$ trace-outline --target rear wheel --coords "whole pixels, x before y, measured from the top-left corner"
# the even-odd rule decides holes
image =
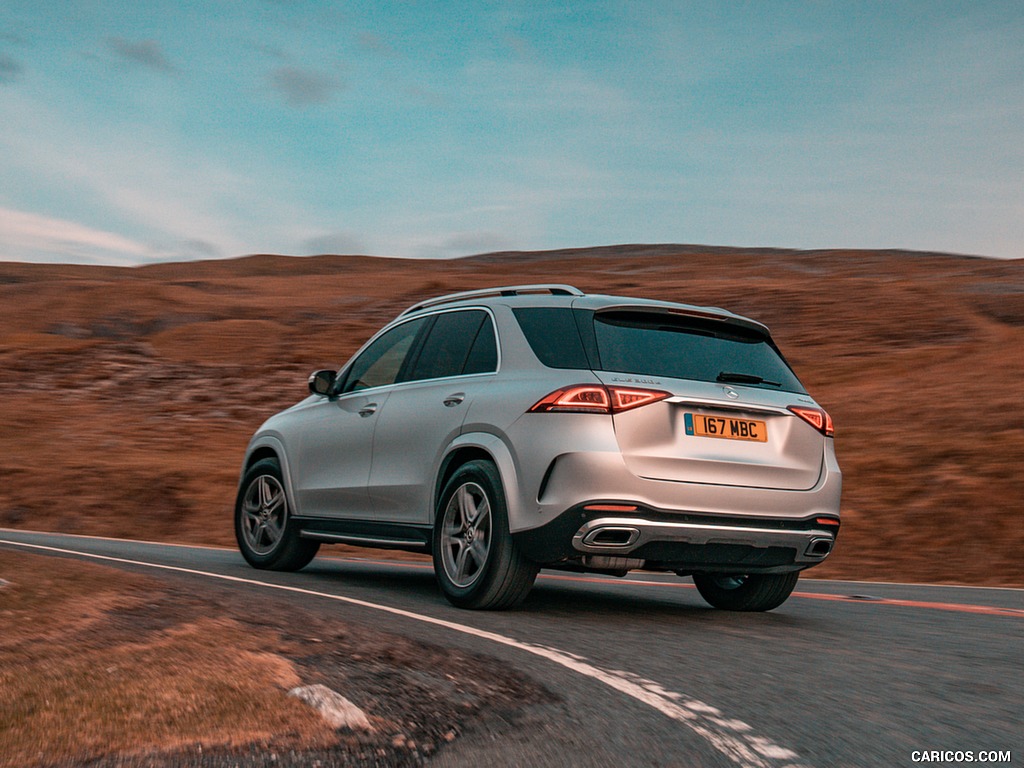
[[[774,609],[786,601],[796,586],[799,576],[799,571],[778,574],[757,574],[743,575],[721,574],[693,574],[693,580],[701,596],[714,607],[734,611],[766,611]]]
[[[458,469],[445,486],[438,505],[433,535],[433,557],[436,576],[443,593],[450,602],[461,608],[497,610],[512,607],[523,600],[534,583],[539,567],[525,558],[519,551],[509,532],[506,503],[497,469],[490,462],[479,460],[469,462]]]
[[[285,571],[299,570],[314,558],[319,548],[319,542],[302,539],[292,521],[279,463],[276,458],[266,458],[255,463],[245,474],[235,507],[235,532],[240,551],[248,562],[255,568]]]

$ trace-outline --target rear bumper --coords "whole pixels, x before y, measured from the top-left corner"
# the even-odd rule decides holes
[[[819,476],[806,488],[756,487],[709,481],[693,482],[657,479],[635,475],[625,463],[609,419],[566,413],[558,431],[534,429],[534,421],[520,420],[521,433],[512,434],[513,444],[530,446],[530,450],[515,454],[515,483],[508,494],[510,531],[524,554],[542,565],[618,572],[642,567],[680,572],[767,573],[800,570],[823,562],[831,551],[838,526],[816,525],[818,518],[839,519],[842,478],[831,439],[823,439]]]
[[[630,472],[618,451],[581,451],[557,455],[539,467],[523,468],[518,496],[519,509],[510,516],[511,529],[515,532],[545,524],[579,504],[597,499],[616,499],[658,510],[689,512],[713,515],[731,515],[755,518],[808,518],[818,515],[838,516],[840,507],[841,475],[830,441],[823,452],[820,476],[811,487],[804,489],[780,489],[710,483],[678,482],[641,477]],[[544,456],[542,450],[536,450],[535,457]]]
[[[608,505],[593,503],[575,507],[542,528],[514,534],[517,544],[528,557],[546,565],[569,565],[597,570],[624,570],[643,567],[687,573],[718,572],[771,573],[805,569],[825,560],[835,543],[839,525],[822,525],[818,518],[790,519],[755,519],[668,512],[648,508],[625,514],[609,514],[599,509],[587,509]]]

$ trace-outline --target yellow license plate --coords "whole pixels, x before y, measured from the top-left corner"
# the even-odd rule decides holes
[[[767,426],[765,421],[687,413],[683,416],[686,435],[695,436],[763,442],[767,442]]]

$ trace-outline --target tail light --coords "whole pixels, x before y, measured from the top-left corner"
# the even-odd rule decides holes
[[[834,437],[834,428],[833,421],[830,415],[824,409],[801,406],[789,406],[788,410],[803,419],[817,430],[827,437]]]
[[[528,412],[564,412],[612,414],[644,406],[670,397],[671,393],[663,391],[588,384],[580,384],[563,388],[550,393],[532,406]]]

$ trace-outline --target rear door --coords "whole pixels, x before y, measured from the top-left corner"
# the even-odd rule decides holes
[[[493,320],[483,308],[440,312],[433,316],[425,340],[413,354],[414,358],[403,372],[402,381],[393,388],[377,422],[369,486],[369,491],[376,519],[389,522],[424,523],[429,522],[436,468],[443,452],[460,431],[470,406],[481,390],[489,384],[499,363]]]
[[[617,439],[627,467],[637,476],[668,481],[793,490],[811,489],[821,476],[825,436],[788,410],[788,405],[815,405],[767,335],[755,328],[711,318],[687,317],[664,312],[623,308],[593,314],[586,323],[599,359],[598,377],[607,385],[663,390],[672,393],[668,399],[613,415]]]

